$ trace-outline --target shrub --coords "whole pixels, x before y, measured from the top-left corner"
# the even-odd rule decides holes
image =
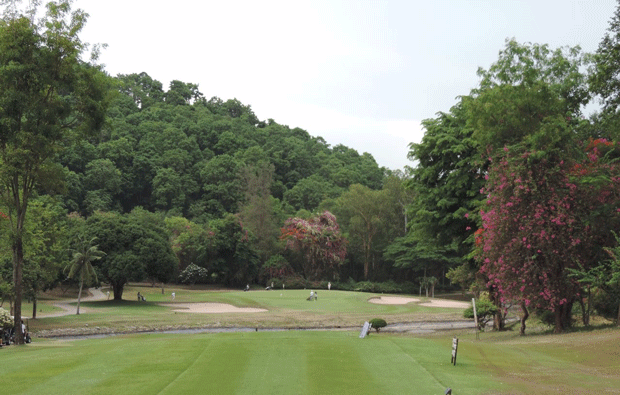
[[[0,330],[5,329],[12,328],[14,323],[13,319],[11,318],[10,313],[6,310],[0,307]]]
[[[303,277],[298,275],[292,275],[294,276],[289,276],[284,278],[283,281],[284,284],[287,289],[300,289],[307,288],[309,284],[308,284],[307,280]]]
[[[209,278],[207,269],[198,266],[192,263],[185,268],[179,275],[178,280],[181,284],[188,284],[192,285],[197,283],[200,284],[206,284]]]
[[[379,332],[380,330],[380,328],[387,326],[387,324],[385,320],[380,318],[374,318],[369,321],[369,323],[373,326],[371,327],[377,331],[375,332]]]
[[[620,302],[620,292],[613,292],[615,290],[610,290],[611,292],[607,292],[601,289],[597,289],[593,292],[592,303],[594,308],[598,314],[606,318],[611,320],[615,320],[618,316],[618,310]]]
[[[480,299],[476,301],[476,310],[478,321],[478,329],[482,331],[485,327],[487,322],[492,319],[499,309],[491,302],[485,299]],[[464,318],[474,318],[473,306],[468,308],[464,312]]]
[[[294,275],[294,271],[287,260],[280,255],[274,255],[267,260],[260,269],[259,274],[259,280],[261,283],[267,281],[271,282],[274,279],[278,279],[282,280],[286,277]]]

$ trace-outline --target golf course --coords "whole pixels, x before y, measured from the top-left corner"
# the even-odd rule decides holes
[[[478,340],[473,329],[461,329],[398,333],[389,329],[406,322],[462,322],[463,302],[421,297],[320,290],[316,301],[306,301],[309,290],[264,290],[240,291],[181,288],[162,289],[136,284],[126,289],[123,302],[108,299],[104,290],[98,290],[81,302],[81,315],[71,314],[67,307],[75,307],[75,300],[56,296],[40,301],[40,316],[27,322],[35,340],[29,345],[0,348],[0,386],[21,394],[173,394],[180,393],[257,394],[443,394],[450,387],[454,394],[611,394],[620,392],[620,362],[619,329],[604,326],[558,335],[537,331],[521,338],[516,331],[481,333]],[[375,317],[385,318],[389,326],[360,339],[359,333],[363,323]],[[459,337],[456,365],[451,363],[452,338]],[[145,296],[145,303],[133,298],[138,292]]]

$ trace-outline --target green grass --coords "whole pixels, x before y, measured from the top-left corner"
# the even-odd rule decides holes
[[[449,345],[421,339],[372,335],[366,339],[359,339],[354,332],[252,332],[243,333],[188,335],[141,335],[69,342],[46,341],[30,346],[2,350],[3,373],[0,377],[0,387],[11,388],[12,393],[35,394],[71,394],[78,393],[101,394],[153,394],[204,393],[231,394],[319,394],[330,393],[347,394],[412,393],[427,394],[442,393],[449,385],[459,385],[460,394],[476,394],[495,386],[487,373],[475,371],[467,361],[456,367],[448,365]]]
[[[520,337],[513,333],[482,334],[482,340],[475,340],[471,333],[461,333],[457,365],[450,365],[451,334],[437,334],[423,338],[410,336],[372,333],[367,339],[359,339],[356,332],[311,331],[257,332],[183,335],[162,334],[117,336],[101,339],[66,341],[41,340],[23,347],[6,347],[0,350],[2,369],[0,388],[11,388],[11,393],[30,394],[170,394],[185,393],[252,394],[442,394],[448,386],[457,394],[553,394],[616,393],[620,387],[620,355],[617,351],[618,328],[560,335],[540,335]]]
[[[462,319],[462,310],[420,306],[417,302],[404,305],[380,305],[369,303],[367,299],[381,295],[368,293],[319,290],[318,301],[306,301],[311,290],[278,290],[270,291],[258,290],[249,292],[237,291],[218,291],[201,289],[175,288],[165,288],[165,294],[161,294],[161,288],[134,285],[126,287],[122,301],[107,300],[92,302],[82,302],[81,309],[84,314],[59,317],[43,317],[30,323],[30,330],[35,333],[43,330],[74,327],[91,328],[98,327],[115,328],[121,331],[134,330],[137,326],[143,330],[176,327],[230,326],[271,327],[318,327],[357,326],[374,317],[384,318],[388,323],[427,320],[441,320]],[[172,303],[171,292],[176,292],[175,303],[210,302],[228,303],[238,307],[256,307],[269,310],[263,313],[254,313],[196,314],[180,312],[174,312],[175,308],[161,305]],[[146,297],[147,302],[138,302],[136,296],[138,291]]]

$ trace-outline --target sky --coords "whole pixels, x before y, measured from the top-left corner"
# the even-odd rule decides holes
[[[236,99],[251,107],[260,120],[272,119],[281,124],[304,129],[313,136],[321,136],[332,146],[342,144],[358,151],[371,153],[378,164],[395,170],[414,164],[407,157],[410,143],[420,143],[424,132],[420,122],[452,107],[460,95],[466,95],[480,83],[476,73],[479,67],[487,68],[495,61],[507,38],[514,38],[519,42],[547,44],[552,48],[579,45],[586,52],[594,52],[604,35],[618,4],[616,0],[328,0],[241,0],[211,1],[179,0],[163,2],[140,0],[75,0],[73,7],[82,9],[91,15],[80,37],[86,42],[107,44],[99,59],[111,75],[145,72],[168,88],[172,79],[197,84],[206,98]]]

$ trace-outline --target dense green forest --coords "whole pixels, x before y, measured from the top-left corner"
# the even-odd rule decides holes
[[[174,80],[167,89],[145,72],[111,77],[102,66],[79,57],[86,49],[77,36],[86,18],[65,8],[52,6],[48,21],[72,21],[36,28],[27,17],[7,13],[0,26],[0,133],[2,213],[0,293],[18,306],[23,295],[31,299],[51,287],[85,280],[69,267],[73,257],[95,247],[104,254],[93,261],[86,283],[108,282],[119,300],[127,281],[210,283],[236,287],[252,284],[296,287],[323,286],[330,280],[336,288],[386,292],[433,292],[434,288],[473,290],[499,307],[494,326],[501,330],[505,308],[517,304],[523,311],[522,332],[530,310],[546,313],[558,332],[571,326],[574,306],[579,306],[585,325],[594,307],[600,314],[617,315],[620,291],[616,233],[620,230],[620,157],[617,77],[620,72],[620,10],[615,14],[596,54],[585,54],[577,47],[553,48],[509,39],[491,67],[479,70],[480,83],[450,108],[423,122],[425,136],[420,143],[410,145],[411,168],[395,171],[379,167],[372,156],[341,145],[331,146],[300,128],[291,128],[272,119],[260,120],[249,104],[203,94],[196,84]],[[600,98],[603,108],[587,120],[582,113],[586,103]]]

